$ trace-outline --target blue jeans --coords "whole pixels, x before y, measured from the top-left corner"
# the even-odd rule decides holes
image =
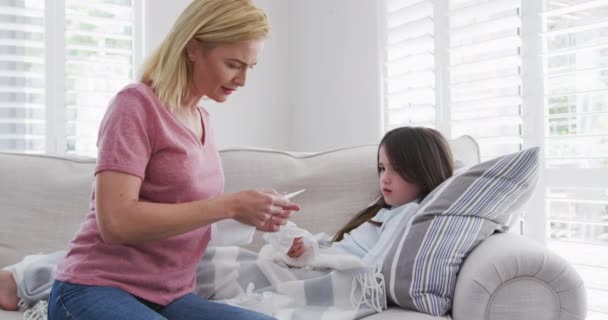
[[[192,293],[177,299],[164,307],[136,297],[121,289],[110,287],[80,285],[66,282],[55,281],[50,295],[48,310],[49,320],[105,320],[109,319],[118,320],[189,320],[193,319],[202,320],[206,319],[221,320],[271,320],[271,317],[244,309],[206,300]]]

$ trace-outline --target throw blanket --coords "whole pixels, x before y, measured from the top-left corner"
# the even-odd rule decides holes
[[[281,320],[314,319],[357,319],[386,309],[386,302],[384,280],[379,267],[369,267],[358,257],[341,250],[319,249],[319,243],[327,243],[322,234],[313,237],[310,233],[290,223],[277,233],[265,234],[265,238],[270,244],[263,247],[259,254],[236,246],[224,247],[209,247],[197,268],[197,286],[195,292],[203,297],[261,312]],[[35,305],[25,312],[24,320],[46,320],[47,308],[46,299],[53,281],[54,267],[65,252],[58,252],[50,255],[38,255],[27,258],[20,264],[13,266],[18,279],[23,279],[20,295],[24,303],[23,307]],[[293,242],[294,237],[302,237],[309,247],[305,254],[296,259],[289,258],[286,254]],[[292,268],[287,265],[296,266],[307,266],[302,268]]]
[[[383,278],[376,267],[365,266],[358,257],[348,254],[319,254],[315,260],[315,267],[291,268],[278,258],[275,249],[270,245],[265,245],[259,254],[239,247],[209,247],[198,268],[196,293],[204,297],[264,313],[280,320],[339,319],[357,319],[386,309],[386,303]]]

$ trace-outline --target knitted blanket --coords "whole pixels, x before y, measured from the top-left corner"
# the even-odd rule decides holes
[[[339,319],[358,319],[386,309],[383,278],[376,268],[364,265],[359,258],[349,254],[317,254],[313,267],[291,268],[278,258],[276,250],[271,245],[267,245],[258,253],[238,247],[209,247],[197,269],[197,287],[195,293],[207,298],[257,311],[274,317],[280,320]]]

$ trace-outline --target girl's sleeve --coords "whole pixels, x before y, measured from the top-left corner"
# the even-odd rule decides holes
[[[349,253],[361,258],[365,256],[373,244],[373,240],[368,233],[374,231],[370,229],[370,223],[365,223],[345,235],[343,239],[340,241],[332,243],[331,247],[322,249],[322,253],[338,254]],[[371,227],[378,228],[373,226]]]

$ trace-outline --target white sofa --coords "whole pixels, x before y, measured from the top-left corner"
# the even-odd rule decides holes
[[[481,244],[467,257],[458,277],[452,316],[454,320],[500,319],[523,320],[584,319],[586,311],[585,293],[581,279],[567,262],[555,254],[528,239],[512,233],[494,235]],[[314,232],[334,232],[355,213],[378,197],[376,160],[377,145],[365,145],[312,154],[292,153],[270,150],[235,148],[222,150],[221,154],[226,176],[226,193],[248,188],[268,187],[289,193],[306,187],[307,191],[293,199],[303,207],[301,211],[293,214],[293,220],[300,226]],[[0,267],[14,263],[27,254],[52,251],[64,248],[84,219],[89,203],[95,160],[88,158],[70,158],[0,153],[0,209],[2,220],[0,224]],[[468,164],[478,163],[478,146],[469,136],[450,141],[455,158]],[[387,311],[365,319],[399,319],[406,320],[443,319],[392,307]],[[0,311],[0,320],[21,319],[20,313]],[[258,248],[261,242],[258,234],[251,248]]]

